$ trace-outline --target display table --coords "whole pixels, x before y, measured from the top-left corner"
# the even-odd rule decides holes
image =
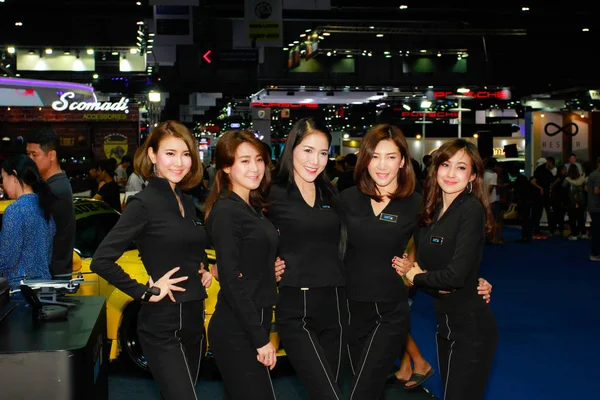
[[[106,317],[105,298],[100,296],[87,296],[85,297],[69,297],[77,302],[75,307],[69,309],[68,319],[64,321],[42,322],[33,320],[31,307],[23,300],[10,300],[16,308],[0,322],[0,399],[69,400],[103,400],[108,399],[107,353],[104,345],[106,338]]]

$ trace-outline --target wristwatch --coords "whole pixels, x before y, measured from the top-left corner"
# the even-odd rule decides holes
[[[142,297],[142,301],[147,302],[148,302],[153,295],[158,296],[160,295],[161,291],[159,287],[153,286],[148,286]]]

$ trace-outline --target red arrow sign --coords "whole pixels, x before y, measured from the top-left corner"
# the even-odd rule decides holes
[[[211,53],[211,50],[209,50],[203,55],[203,59],[208,63],[211,63],[212,61],[209,57]]]

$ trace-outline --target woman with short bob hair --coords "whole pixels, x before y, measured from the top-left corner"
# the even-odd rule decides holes
[[[130,198],[117,223],[104,239],[94,254],[90,269],[141,304],[137,322],[138,337],[146,360],[163,398],[167,400],[197,400],[195,386],[203,353],[204,321],[204,300],[207,296],[205,288],[210,286],[213,276],[201,266],[208,240],[205,228],[195,217],[195,209],[191,197],[181,190],[192,187],[200,182],[202,174],[197,146],[191,132],[181,123],[174,121],[158,123],[146,139],[136,156],[134,164],[137,172],[148,179],[148,185],[140,192]],[[148,276],[148,283],[141,283],[132,277],[116,263],[133,241],[136,245]]]
[[[162,122],[152,129],[152,133],[144,142],[141,147],[142,151],[136,152],[134,160],[134,170],[145,179],[147,180],[156,175],[154,165],[155,165],[149,156],[148,149],[152,149],[155,154],[158,150],[158,147],[161,141],[167,136],[173,137],[183,140],[190,151],[191,162],[191,166],[189,171],[183,179],[177,185],[181,190],[185,191],[193,188],[201,182],[203,174],[203,169],[195,139],[187,127],[180,122],[169,120],[171,121]]]
[[[433,300],[438,326],[437,338],[439,367],[444,387],[444,395],[446,400],[479,400],[483,398],[495,353],[498,339],[497,324],[493,313],[488,304],[477,295],[478,276],[485,243],[486,233],[493,230],[494,219],[490,209],[489,198],[484,181],[484,165],[475,145],[463,139],[454,139],[443,144],[436,152],[424,189],[424,210],[421,217],[421,227],[415,237],[418,260],[404,276],[419,289],[447,292]]]
[[[276,277],[273,271],[278,245],[278,234],[272,223],[264,215],[261,209],[265,206],[270,182],[270,159],[265,147],[250,131],[227,131],[220,137],[216,146],[215,158],[217,173],[206,206],[207,231],[213,242],[218,259],[220,289],[215,310],[208,328],[210,347],[224,382],[225,400],[261,400],[276,399],[269,372],[276,364],[276,350],[270,341],[270,334],[273,311],[277,295]]]

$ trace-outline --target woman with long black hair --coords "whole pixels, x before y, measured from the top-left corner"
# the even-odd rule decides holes
[[[2,221],[2,229],[0,233],[0,271],[8,280],[11,286],[18,285],[20,280],[25,278],[34,279],[51,279],[50,266],[53,248],[53,238],[56,232],[56,227],[50,210],[54,197],[48,186],[41,177],[35,162],[23,154],[18,154],[4,161],[1,172],[4,190],[8,197],[17,200],[6,208]]]
[[[324,171],[328,163],[331,138],[330,130],[321,122],[312,118],[303,118],[298,121],[290,131],[280,162],[279,173],[271,189],[270,204],[267,209],[268,216],[279,231],[279,256],[285,263],[285,273],[281,276],[276,312],[277,329],[286,352],[298,376],[306,388],[310,399],[341,399],[341,394],[338,382],[341,373],[345,342],[345,328],[347,324],[345,281],[343,274],[343,236],[342,211],[335,189],[328,180]]]

